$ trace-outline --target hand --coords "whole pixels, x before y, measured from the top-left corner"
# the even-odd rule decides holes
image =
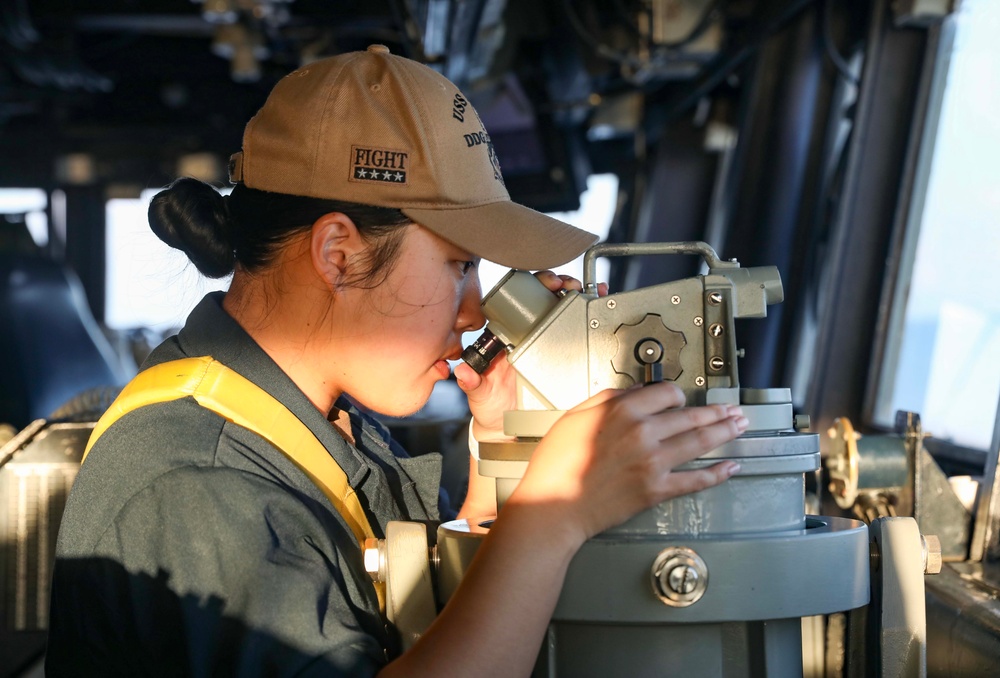
[[[515,381],[515,372],[506,359],[497,358],[481,376],[463,361],[455,367],[454,372],[458,385],[467,394],[470,410],[473,416],[473,433],[478,440],[503,438],[503,413],[516,408]],[[547,288],[554,293],[564,288],[582,293],[582,282],[568,275],[558,275],[546,269],[535,273],[536,278]],[[598,286],[598,296],[608,295],[608,285],[601,282]]]
[[[718,405],[684,408],[684,392],[673,383],[663,382],[629,389],[603,391],[566,413],[552,428],[537,447],[525,475],[507,504],[545,506],[545,514],[557,521],[569,539],[579,543],[660,502],[719,484],[739,471],[736,462],[725,462],[703,469],[678,472],[674,469],[733,439],[745,431],[748,423],[738,406]]]

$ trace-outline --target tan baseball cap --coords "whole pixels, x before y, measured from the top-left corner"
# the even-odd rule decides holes
[[[390,54],[386,46],[372,45],[366,51],[349,53],[316,61],[287,75],[275,86],[262,108],[246,125],[242,151],[231,156],[230,180],[259,190],[396,208],[421,225],[475,255],[512,268],[537,269],[553,267],[574,259],[595,243],[598,237],[511,201],[490,138],[470,103],[453,83],[424,64]]]

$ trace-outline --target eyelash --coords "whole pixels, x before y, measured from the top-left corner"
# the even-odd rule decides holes
[[[475,261],[468,260],[470,261],[463,261],[459,262],[461,265],[461,269],[464,276],[466,274],[476,266]]]

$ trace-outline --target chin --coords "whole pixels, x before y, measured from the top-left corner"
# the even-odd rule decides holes
[[[414,414],[422,409],[428,403],[433,387],[418,390],[414,389],[407,393],[396,391],[391,398],[387,398],[380,402],[361,402],[365,407],[384,416],[396,418],[403,418]]]

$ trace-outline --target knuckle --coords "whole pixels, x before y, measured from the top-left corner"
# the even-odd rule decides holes
[[[713,428],[705,426],[703,427],[696,428],[694,432],[698,446],[702,451],[706,451],[716,446],[717,440]]]
[[[686,402],[686,397],[683,390],[678,386],[671,382],[661,382],[665,384],[666,396],[670,404],[669,407],[683,407]]]

